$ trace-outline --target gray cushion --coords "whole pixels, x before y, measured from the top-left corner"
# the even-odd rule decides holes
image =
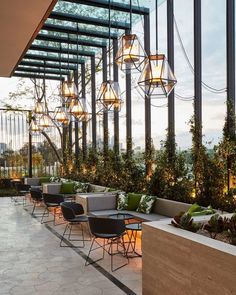
[[[149,214],[140,213],[135,211],[122,210],[100,210],[98,211],[91,211],[90,214],[97,216],[108,216],[113,214],[122,213],[127,213],[133,215],[133,216],[146,221],[156,221],[168,218],[165,216],[153,213]]]

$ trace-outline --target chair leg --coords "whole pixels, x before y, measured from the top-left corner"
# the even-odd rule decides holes
[[[92,241],[88,254],[86,258],[85,265],[86,266],[93,264],[104,259],[104,251],[105,253],[104,248],[105,250],[104,245],[105,243],[102,246],[96,242],[96,237],[93,237]],[[97,249],[100,249],[98,248],[103,248],[103,257],[93,261],[94,260],[91,260],[90,256],[91,252]],[[98,247],[93,249],[94,242],[95,242],[100,246]],[[105,241],[105,239],[103,240]],[[89,261],[90,260],[92,261]]]
[[[36,202],[32,202],[34,203],[33,209],[31,213],[31,215],[33,215],[35,210],[36,204]]]
[[[60,247],[64,247],[62,245],[62,243],[64,239],[64,237],[66,233],[67,229],[69,225],[69,224],[68,222],[65,228],[62,236],[61,237],[60,243]]]
[[[46,206],[41,219],[41,224],[44,223],[43,221],[45,214],[48,210],[48,208]]]

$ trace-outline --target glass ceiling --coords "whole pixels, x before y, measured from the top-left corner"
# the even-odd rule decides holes
[[[100,55],[102,46],[108,42],[107,38],[101,38],[98,33],[104,34],[108,37],[109,27],[98,25],[83,23],[83,19],[78,25],[77,22],[65,19],[66,20],[57,19],[56,13],[72,15],[78,17],[82,17],[92,18],[97,21],[103,21],[108,22],[109,16],[109,10],[105,8],[91,6],[89,5],[75,3],[59,0],[53,10],[54,16],[48,18],[45,23],[46,27],[43,27],[39,34],[41,37],[35,39],[32,45],[41,45],[51,47],[58,49],[61,48],[63,52],[69,49],[74,51],[78,50],[83,51],[92,51],[98,55]],[[119,36],[123,34],[124,30],[117,28],[117,25],[122,24],[129,28],[130,18],[130,12],[123,12],[111,9],[111,21],[115,23],[111,29],[111,33]],[[74,54],[67,55],[66,53],[61,54],[52,52],[48,53],[47,51],[37,51],[37,47],[33,50],[29,49],[26,53],[41,56],[48,56],[58,58],[60,54],[61,58],[68,58],[68,56],[72,59],[77,59]],[[132,5],[137,8],[144,7],[153,10],[155,7],[155,0],[133,0]],[[132,23],[134,24],[142,20],[144,16],[137,14],[132,14]],[[83,42],[87,41],[91,43],[97,42],[97,46],[74,45],[75,41]],[[111,2],[111,8],[113,3],[122,3],[129,7],[130,0],[116,0]],[[47,36],[52,37],[64,38],[64,42],[59,40],[45,40]],[[158,0],[158,4],[160,5],[166,0]],[[88,30],[92,32],[91,34],[87,34]],[[89,58],[87,57],[79,56],[85,59]],[[108,0],[103,1],[109,4]],[[79,31],[78,38],[77,35],[78,30]]]

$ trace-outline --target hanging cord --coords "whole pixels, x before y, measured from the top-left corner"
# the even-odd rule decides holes
[[[111,0],[109,0],[109,80],[111,80]]]
[[[174,23],[177,35],[178,40],[184,56],[187,63],[192,73],[194,74],[194,67],[192,65],[188,56],[181,37],[177,23],[175,16],[174,17]],[[225,93],[226,92],[226,88],[217,89],[211,86],[210,86],[206,83],[202,81],[201,82],[202,84],[205,89],[210,92],[217,94],[221,93]]]
[[[132,0],[130,0],[130,33],[131,35],[132,27]]]
[[[156,22],[156,55],[158,55],[158,0],[156,0],[155,4],[156,14],[155,12]]]
[[[70,76],[69,63],[69,51],[70,47],[69,36],[69,32],[68,34],[68,78]],[[68,80],[68,79],[67,78],[67,80]]]

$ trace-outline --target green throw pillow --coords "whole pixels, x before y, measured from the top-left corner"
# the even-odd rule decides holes
[[[46,183],[50,183],[50,178],[52,177],[40,177],[39,180],[40,185],[41,184]]]
[[[127,210],[134,211],[136,211],[139,205],[142,195],[143,194],[132,193],[128,193],[128,205]]]
[[[118,193],[117,198],[117,210],[127,210],[128,204],[128,196],[124,193]]]
[[[188,213],[191,215],[196,212],[201,212],[203,210],[200,205],[199,205],[196,203],[194,203],[189,209],[187,212]]]
[[[61,184],[61,188],[60,193],[65,194],[71,194],[75,193],[74,186],[75,186],[74,182],[64,182]]]
[[[139,205],[136,211],[142,213],[144,213],[149,214],[151,211],[153,206],[156,199],[156,197],[146,195],[142,195]]]

